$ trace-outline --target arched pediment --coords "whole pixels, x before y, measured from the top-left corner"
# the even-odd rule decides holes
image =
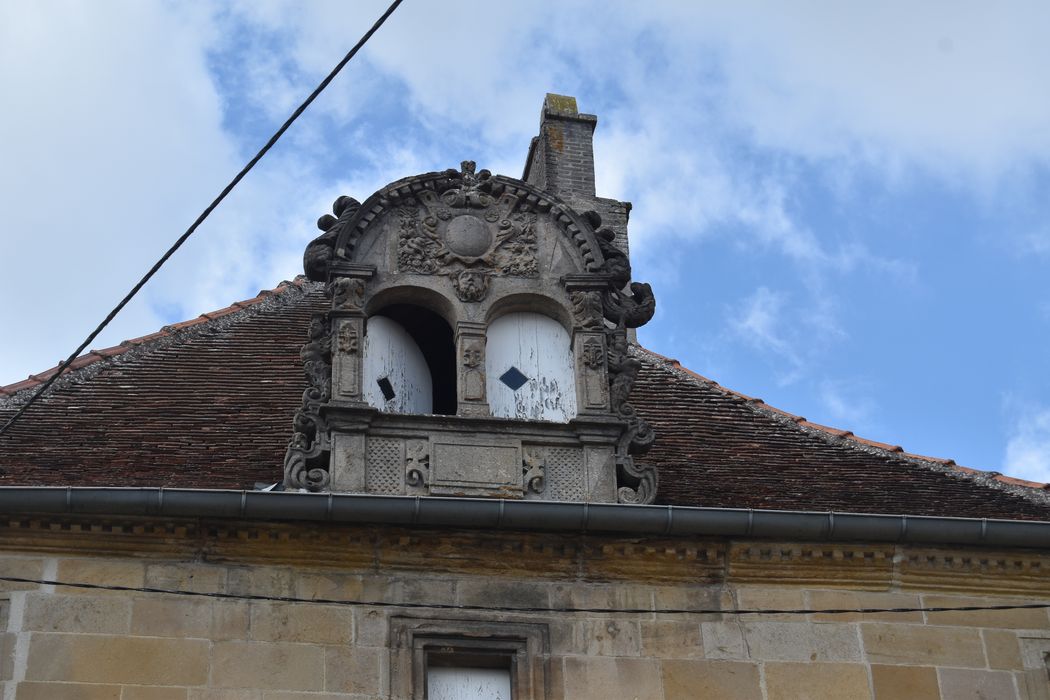
[[[474,172],[474,163],[465,161],[461,169],[427,173],[399,180],[376,192],[360,205],[352,200],[337,200],[334,215],[323,216],[319,224],[326,232],[318,241],[326,244],[329,265],[352,264],[372,264],[391,273],[414,274],[449,274],[461,297],[469,299],[490,276],[535,277],[550,275],[603,273],[609,245],[596,234],[592,219],[576,211],[557,197],[515,178]]]

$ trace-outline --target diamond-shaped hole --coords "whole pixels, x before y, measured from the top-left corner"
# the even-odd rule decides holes
[[[387,377],[384,377],[377,380],[377,383],[386,401],[389,401],[395,397],[395,392],[391,383]]]
[[[513,366],[504,373],[498,379],[515,392],[531,379]]]

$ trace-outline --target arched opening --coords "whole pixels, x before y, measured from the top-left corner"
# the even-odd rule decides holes
[[[499,317],[489,324],[487,335],[486,360],[486,386],[492,416],[520,419],[566,422],[576,416],[577,411],[574,364],[568,331],[557,320],[536,312],[513,312]]]
[[[366,329],[363,379],[366,399],[369,404],[387,412],[402,413],[455,415],[457,409],[455,352],[452,330],[442,317],[427,309],[409,304],[394,304],[383,308],[369,318]]]

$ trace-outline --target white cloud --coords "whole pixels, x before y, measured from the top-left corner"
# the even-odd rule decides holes
[[[1018,416],[1007,441],[1004,460],[1004,470],[1007,475],[1039,482],[1050,482],[1050,408],[1028,405],[1016,407]]]

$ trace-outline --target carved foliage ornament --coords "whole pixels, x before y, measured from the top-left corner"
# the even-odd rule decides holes
[[[408,440],[406,447],[406,468],[405,481],[409,487],[424,488],[430,483],[429,462],[429,446],[427,440]]]
[[[522,454],[524,491],[533,493],[542,494],[545,488],[545,456],[542,449],[534,447],[524,447]]]
[[[360,279],[345,277],[340,277],[330,282],[326,287],[326,292],[332,299],[333,309],[337,310],[360,311],[364,302],[365,282]]]
[[[528,277],[538,275],[536,256],[536,215],[528,203],[508,194],[500,195],[489,171],[483,170],[475,176],[475,163],[465,160],[460,173],[455,173],[455,186],[439,194],[428,190],[421,191],[399,207],[398,268],[404,272],[448,275],[459,298],[467,302],[481,301],[487,294],[492,274]]]
[[[328,468],[328,454],[330,447],[327,427],[320,413],[321,406],[329,400],[331,393],[331,327],[326,314],[317,314],[311,320],[308,340],[299,353],[309,386],[304,392],[302,405],[293,418],[293,437],[287,448],[284,465],[284,483],[286,488],[293,490],[321,491],[328,487],[330,479]]]

